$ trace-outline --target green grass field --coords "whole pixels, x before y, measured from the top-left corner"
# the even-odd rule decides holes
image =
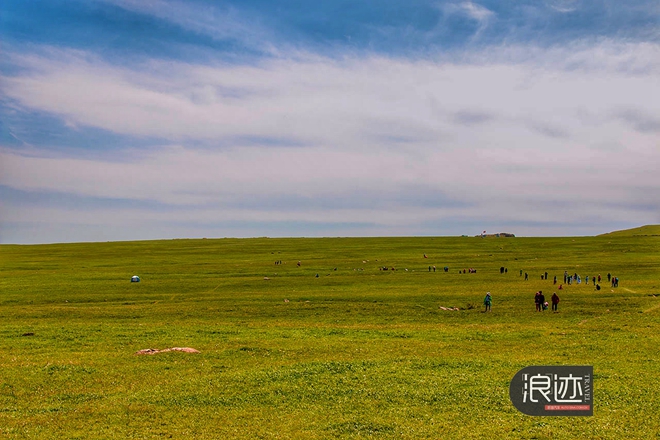
[[[20,246],[0,245],[0,438],[200,438],[290,438],[597,439],[660,439],[660,236],[623,235],[567,238],[377,238],[184,240]],[[509,381],[523,366],[542,365],[594,365],[594,417],[530,417],[518,412],[508,400]],[[534,311],[534,292],[542,289],[548,299],[554,290],[552,276],[562,279],[564,271],[581,274],[583,281],[560,290],[559,313]],[[194,347],[202,353],[169,352],[146,357],[133,354],[142,348]],[[605,278],[598,293],[584,278],[600,274]],[[482,313],[485,291],[493,293],[492,313]],[[619,288],[610,288],[606,273],[620,277]],[[476,274],[458,274],[463,269],[476,268]],[[129,283],[133,274],[142,277],[141,283]],[[445,311],[439,307],[459,307],[460,311]],[[520,269],[530,274],[527,282],[520,275]]]
[[[646,225],[641,227],[630,229],[618,231],[610,232],[601,236],[619,237],[630,236],[660,236],[660,225]]]

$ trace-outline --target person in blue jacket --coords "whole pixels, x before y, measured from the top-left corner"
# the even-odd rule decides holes
[[[484,302],[485,308],[484,312],[491,311],[492,298],[490,292],[487,292],[486,297],[485,295]]]

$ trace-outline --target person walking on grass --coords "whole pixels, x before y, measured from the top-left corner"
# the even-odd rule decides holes
[[[490,292],[487,292],[487,293],[484,299],[485,310],[483,311],[486,312],[491,311],[492,298]]]
[[[535,295],[535,302],[536,312],[541,311],[541,305],[542,303],[540,297],[541,299],[541,295],[540,291],[537,291]]]
[[[547,309],[547,303],[543,294],[542,291],[539,291],[539,300],[541,307],[541,311]]]
[[[558,304],[560,300],[556,292],[554,292],[551,298],[552,306],[552,310],[553,312],[557,312],[558,310]]]

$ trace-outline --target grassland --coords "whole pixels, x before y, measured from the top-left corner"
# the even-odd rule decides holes
[[[660,236],[660,225],[647,225],[636,228],[628,229],[624,230],[616,231],[601,235],[603,236],[615,237],[636,236]]]
[[[0,245],[0,438],[306,438],[588,439],[660,438],[660,368],[657,362],[660,340],[660,237],[627,235],[571,238],[382,238],[185,240],[25,246]],[[538,418],[522,415],[509,403],[508,385],[515,372],[527,365],[594,365],[594,417],[573,418]],[[595,290],[593,284],[574,284],[561,291],[560,313],[534,312],[533,292],[553,293],[552,276],[563,277],[564,270],[590,276],[610,273],[620,278],[620,287]],[[149,356],[135,356],[139,349],[176,347],[195,347],[201,354],[172,352]],[[486,290],[494,296],[492,313],[483,313],[481,303]],[[141,283],[129,283],[131,275],[141,275]],[[458,274],[463,269],[476,268],[476,274]],[[461,311],[444,311],[440,307],[458,307]],[[546,270],[549,280],[539,279]]]

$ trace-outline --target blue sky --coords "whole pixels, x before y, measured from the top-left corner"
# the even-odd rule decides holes
[[[572,0],[522,1],[251,1],[229,2],[152,0],[8,1],[0,9],[0,243],[34,243],[198,237],[432,235],[478,234],[483,230],[532,236],[596,234],[622,228],[660,222],[660,82],[660,4],[656,1],[594,1]]]

